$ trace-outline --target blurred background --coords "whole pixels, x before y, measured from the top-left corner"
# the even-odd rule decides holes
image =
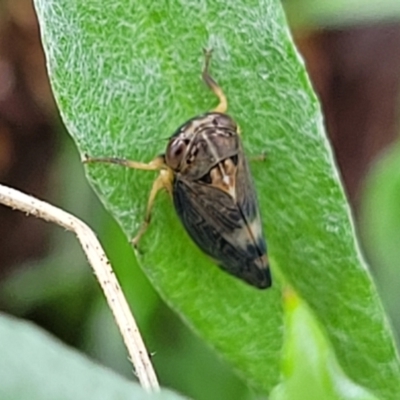
[[[298,48],[303,56],[313,84],[322,104],[327,128],[353,212],[359,238],[399,341],[400,335],[400,314],[398,310],[400,279],[400,147],[398,140],[400,69],[400,2],[396,0],[283,0],[284,5]],[[37,23],[31,0],[0,0],[0,182],[56,204],[87,222],[98,234],[117,271],[142,331],[163,386],[168,386],[196,399],[249,399],[255,396],[214,353],[184,326],[159,298],[133,260],[129,245],[116,224],[106,213],[84,178],[83,169],[73,143],[63,128],[49,86]],[[125,351],[102,295],[82,252],[73,235],[51,225],[0,206],[0,310],[33,321],[91,357],[127,376],[132,373]]]

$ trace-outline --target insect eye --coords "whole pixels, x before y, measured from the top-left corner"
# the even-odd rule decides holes
[[[179,166],[184,155],[186,151],[187,145],[187,141],[184,141],[180,139],[176,139],[176,140],[171,141],[167,149],[166,156],[166,161],[169,166],[173,169],[177,169]]]

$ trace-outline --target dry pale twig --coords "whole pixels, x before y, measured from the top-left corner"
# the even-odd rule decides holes
[[[48,221],[53,222],[76,234],[101,286],[122,335],[141,385],[149,391],[159,391],[159,386],[155,372],[150,361],[149,356],[128,305],[106,255],[94,233],[87,225],[77,218],[58,208],[11,188],[0,185],[0,203]]]

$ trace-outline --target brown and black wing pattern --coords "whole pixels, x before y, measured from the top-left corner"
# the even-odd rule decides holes
[[[266,245],[262,230],[255,193],[252,184],[251,178],[248,172],[246,160],[242,159],[243,167],[238,169],[237,179],[237,202],[228,194],[221,190],[198,181],[186,181],[176,177],[173,190],[173,199],[176,210],[185,228],[195,243],[207,254],[214,259],[219,266],[228,272],[259,288],[265,288],[271,286],[271,279],[266,256]]]

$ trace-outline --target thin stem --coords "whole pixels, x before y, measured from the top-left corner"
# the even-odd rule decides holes
[[[138,328],[109,261],[95,234],[85,223],[68,213],[56,207],[13,189],[0,184],[0,203],[34,216],[59,225],[66,229],[75,233],[101,286],[123,338],[137,375],[142,387],[149,391],[159,391],[159,386],[156,375]]]

